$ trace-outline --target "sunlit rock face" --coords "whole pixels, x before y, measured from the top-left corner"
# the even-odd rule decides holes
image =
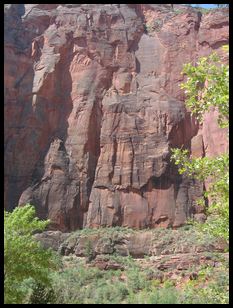
[[[185,223],[186,219],[195,213],[195,201],[202,193],[204,185],[178,175],[175,167],[170,162],[170,148],[183,145],[199,156],[219,154],[227,148],[226,132],[219,129],[214,121],[217,113],[208,114],[202,127],[189,115],[184,106],[184,94],[179,85],[183,80],[181,73],[183,64],[189,62],[195,63],[198,57],[209,54],[213,50],[220,51],[221,46],[228,42],[228,11],[224,9],[204,15],[191,8],[175,5],[175,11],[171,10],[169,5],[144,4],[14,4],[5,6],[5,72],[5,207],[9,210],[28,202],[36,206],[38,216],[52,220],[51,228],[67,231],[85,227],[114,226],[118,225],[138,228],[179,226]]]

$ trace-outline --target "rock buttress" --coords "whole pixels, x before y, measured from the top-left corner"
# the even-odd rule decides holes
[[[189,62],[195,63],[198,57],[217,49],[228,42],[228,12],[224,9],[203,16],[193,9],[177,6],[179,14],[174,13],[165,5],[140,5],[106,4],[102,5],[74,4],[33,4],[19,5],[5,5],[5,207],[10,210],[27,202],[35,205],[39,218],[51,218],[51,228],[67,231],[85,227],[112,226],[117,225],[141,228],[163,226],[181,226],[195,211],[195,200],[202,194],[203,184],[180,176],[169,160],[170,148],[183,145],[199,155],[204,155],[206,146],[211,153],[215,150],[219,153],[227,147],[223,132],[206,120],[201,128],[184,108],[184,95],[179,85],[183,80],[181,73],[183,64]],[[210,142],[211,134],[223,136],[222,143],[214,147],[215,140]]]

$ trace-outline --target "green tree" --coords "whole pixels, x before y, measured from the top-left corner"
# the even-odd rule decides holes
[[[178,170],[180,174],[186,174],[186,175],[203,181],[208,179],[211,184],[204,196],[209,198],[211,202],[208,210],[209,216],[206,223],[201,226],[202,230],[210,233],[215,236],[222,237],[227,240],[229,236],[229,153],[224,153],[218,157],[212,158],[205,157],[203,158],[191,158],[187,149],[172,149],[172,154],[171,158],[179,168]],[[187,82],[181,85],[187,95],[186,106],[197,119],[202,123],[204,113],[216,107],[219,113],[218,121],[220,128],[228,128],[229,124],[229,66],[222,63],[220,57],[215,53],[207,57],[204,57],[199,60],[196,66],[189,64],[184,65],[183,73],[187,76]],[[229,46],[224,46],[223,48],[227,53]]]
[[[209,110],[213,107],[217,108],[219,112],[219,116],[218,120],[220,127],[229,127],[229,65],[223,64],[219,56],[215,53],[214,53],[207,57],[203,57],[198,61],[196,67],[189,63],[184,66],[183,73],[188,77],[186,83],[181,84],[181,88],[184,89],[187,96],[186,102],[185,103],[187,107],[198,120],[202,122],[204,113]],[[223,49],[228,53],[228,47],[224,45]]]
[[[58,259],[53,251],[51,249],[45,250],[37,240],[33,236],[34,233],[45,229],[49,222],[48,220],[44,221],[40,221],[35,215],[35,208],[29,204],[28,204],[23,207],[18,207],[12,212],[8,212],[4,211],[4,295],[6,304],[13,303],[19,304],[23,302],[28,292],[28,287],[25,287],[25,282],[30,280],[35,284],[40,283],[44,285],[49,285],[50,281],[49,275],[52,269],[56,269],[58,265]]]

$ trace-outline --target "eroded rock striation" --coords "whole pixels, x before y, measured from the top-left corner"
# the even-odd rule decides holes
[[[68,231],[84,227],[113,226],[118,225],[139,228],[162,226],[181,226],[189,216],[195,214],[195,200],[202,194],[203,184],[178,175],[176,168],[169,162],[170,148],[183,145],[191,149],[195,155],[218,154],[227,147],[225,132],[217,128],[213,120],[214,111],[209,115],[201,128],[184,107],[184,94],[178,85],[184,80],[181,74],[183,63],[195,62],[199,56],[207,55],[213,50],[220,51],[220,47],[228,42],[228,9],[223,9],[206,14],[178,5],[171,11],[169,5],[143,4],[13,4],[5,6],[5,187],[5,207],[10,210],[16,206],[29,202],[35,205],[39,217],[52,219],[51,228]]]

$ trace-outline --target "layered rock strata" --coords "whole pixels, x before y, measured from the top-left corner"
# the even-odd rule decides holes
[[[36,206],[38,217],[52,219],[51,228],[67,231],[85,227],[112,226],[116,225],[140,228],[163,226],[181,226],[195,211],[195,200],[203,193],[203,185],[179,175],[169,159],[171,147],[185,146],[198,155],[218,154],[228,147],[224,131],[218,129],[212,120],[214,115],[209,115],[201,128],[184,107],[184,94],[179,85],[183,80],[181,73],[183,64],[189,62],[195,63],[198,57],[209,54],[213,50],[221,51],[220,47],[228,42],[228,9],[223,9],[203,15],[196,10],[178,5],[171,11],[169,5],[137,4],[5,4],[5,93],[5,207],[9,210],[28,202]]]

